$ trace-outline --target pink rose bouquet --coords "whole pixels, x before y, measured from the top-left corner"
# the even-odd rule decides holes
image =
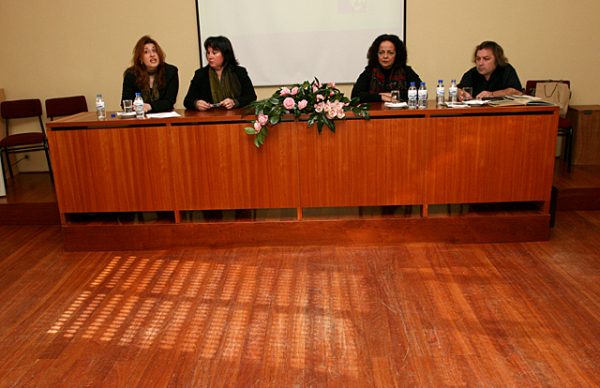
[[[335,132],[335,120],[346,118],[346,112],[351,111],[355,117],[369,119],[368,105],[359,103],[359,98],[349,99],[336,87],[334,83],[322,84],[315,78],[313,82],[306,81],[289,87],[285,86],[280,88],[269,98],[252,103],[251,106],[257,119],[250,121],[251,125],[243,128],[248,135],[255,136],[254,143],[258,148],[263,145],[268,135],[268,130],[283,120],[294,120],[306,118],[308,128],[316,124],[319,134],[325,124],[331,131]]]

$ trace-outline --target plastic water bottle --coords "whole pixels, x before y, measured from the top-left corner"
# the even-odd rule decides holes
[[[421,82],[418,91],[418,108],[421,109],[426,109],[427,107],[428,92],[426,87],[426,83],[425,82]]]
[[[436,90],[436,104],[439,106],[443,105],[445,101],[445,90],[443,82],[443,80],[438,80],[438,82]]]
[[[97,94],[96,97],[96,105],[97,119],[100,120],[105,120],[106,116],[105,105],[105,103],[103,99],[102,94]]]
[[[415,82],[410,82],[410,85],[408,89],[408,105],[409,109],[416,109],[417,107],[417,90],[415,84]]]
[[[136,118],[141,119],[145,118],[144,117],[144,102],[142,96],[141,98],[141,93],[137,92],[136,91],[135,96],[135,97],[133,102],[134,110],[136,114]]]
[[[452,103],[457,103],[458,99],[458,89],[456,84],[456,80],[452,80],[449,89],[449,101]]]

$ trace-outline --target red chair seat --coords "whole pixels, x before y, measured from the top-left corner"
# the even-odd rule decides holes
[[[43,133],[33,132],[26,133],[22,133],[11,135],[0,140],[0,147],[6,148],[7,147],[14,147],[18,146],[29,145],[37,143],[42,143],[45,141],[45,137]]]
[[[573,126],[568,118],[559,117],[559,122],[558,127],[562,129],[570,128]]]

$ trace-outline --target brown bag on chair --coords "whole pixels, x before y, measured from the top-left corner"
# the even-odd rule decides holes
[[[558,81],[552,81],[550,82],[538,82],[536,86],[535,96],[559,106],[560,108],[560,116],[564,118],[566,116],[570,99],[570,90],[568,84]]]

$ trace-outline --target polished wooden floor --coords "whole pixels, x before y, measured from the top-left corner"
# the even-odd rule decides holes
[[[550,241],[533,243],[487,244],[408,244],[391,246],[347,247],[318,246],[217,249],[190,249],[126,252],[63,252],[59,226],[0,226],[0,387],[166,386],[323,387],[479,386],[484,387],[585,387],[600,386],[600,211],[560,212]]]

